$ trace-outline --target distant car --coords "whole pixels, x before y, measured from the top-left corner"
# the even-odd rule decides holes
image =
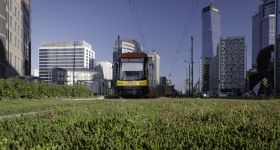
[[[197,93],[196,96],[198,98],[202,98],[203,96],[203,94],[201,93]]]
[[[249,98],[256,97],[256,96],[255,92],[251,91],[244,93],[243,97]]]
[[[211,96],[209,94],[205,93],[198,93],[197,92],[196,97],[203,98],[209,98]]]

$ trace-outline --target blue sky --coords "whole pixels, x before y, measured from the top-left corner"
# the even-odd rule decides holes
[[[142,43],[142,40],[138,34],[137,29],[130,6],[129,0],[32,0],[32,66],[38,69],[38,49],[42,44],[43,41],[56,40],[84,40],[91,43],[96,54],[96,60],[112,61],[112,55],[114,42],[119,34],[122,39],[135,39]],[[210,0],[134,0],[143,32],[145,41],[145,47],[149,50],[155,50],[159,52],[161,59],[160,73],[162,77],[171,74],[172,83],[175,84],[177,89],[183,89],[183,82],[186,78],[186,63],[183,61],[189,59],[190,51],[190,36],[194,36],[194,54],[195,58],[194,71],[194,78],[196,82],[199,77],[199,59],[201,55],[201,34],[202,30],[201,17],[201,12],[202,8],[210,4]],[[221,10],[222,16],[222,36],[245,36],[248,52],[248,66],[251,66],[251,25],[252,27],[251,18],[258,9],[259,0],[215,0],[214,5]],[[193,1],[200,1],[195,12],[192,8]],[[189,14],[192,9],[194,16],[192,20]],[[180,42],[182,35],[189,29],[187,33],[183,37],[183,42]]]

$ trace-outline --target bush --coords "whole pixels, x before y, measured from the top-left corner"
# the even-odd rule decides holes
[[[64,97],[87,97],[91,96],[91,92],[87,87],[79,85],[70,86],[64,85],[51,84],[41,83],[36,83],[26,82],[21,80],[15,79],[9,79],[7,80],[0,80],[0,99],[28,99],[43,98]]]

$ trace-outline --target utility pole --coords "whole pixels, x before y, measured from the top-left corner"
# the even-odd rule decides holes
[[[191,65],[189,63],[189,96],[191,96]]]
[[[193,36],[191,36],[191,91],[192,93],[191,94],[193,95],[193,62],[194,64],[193,57]]]

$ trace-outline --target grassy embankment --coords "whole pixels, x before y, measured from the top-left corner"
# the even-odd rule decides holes
[[[229,149],[233,148],[270,149],[280,149],[280,101],[264,101],[210,100],[196,100],[159,99],[155,100],[100,100],[86,101],[38,100],[0,101],[0,116],[28,112],[44,111],[36,114],[19,117],[3,118],[0,121],[0,148],[54,148],[79,149],[100,148],[135,149],[139,148],[146,149],[161,149],[206,148],[210,149],[217,148]]]

